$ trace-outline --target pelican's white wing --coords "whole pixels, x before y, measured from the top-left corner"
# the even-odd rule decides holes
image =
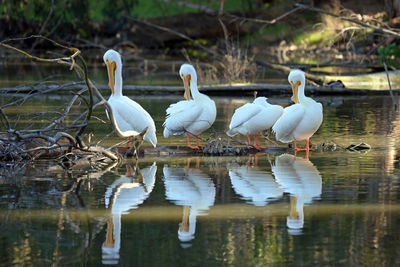
[[[294,140],[293,133],[296,128],[299,124],[303,117],[305,112],[305,108],[299,104],[295,104],[284,109],[282,116],[278,119],[272,128],[274,133],[275,131],[276,139],[282,142],[290,142]]]
[[[244,105],[235,110],[234,114],[233,114],[231,122],[229,128],[231,130],[237,127],[241,126],[241,125],[249,120],[261,111],[262,107],[258,105],[256,105],[252,103],[248,103]]]
[[[170,135],[180,135],[185,133],[187,128],[196,121],[197,118],[199,117],[203,110],[202,106],[197,105],[195,101],[191,100],[183,100],[169,106],[170,107],[166,110],[167,114],[167,117],[163,125],[165,127],[164,132],[164,137],[168,137]]]
[[[127,97],[123,96],[119,97],[111,97],[108,101],[112,107],[115,118],[116,121],[120,130],[124,132],[129,131],[133,131],[139,134],[147,127],[150,127],[144,138],[155,146],[157,142],[155,131],[155,125],[153,120],[149,113],[139,104]]]

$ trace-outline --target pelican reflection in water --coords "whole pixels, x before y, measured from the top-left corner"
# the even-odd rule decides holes
[[[283,154],[275,158],[275,165],[272,166],[272,171],[276,180],[282,187],[284,191],[290,194],[290,212],[287,218],[287,226],[291,235],[301,234],[304,223],[304,217],[303,208],[304,204],[308,204],[312,203],[313,198],[319,198],[322,190],[322,179],[316,167],[307,159],[302,158],[287,154]]]
[[[274,179],[271,173],[266,171],[260,170],[257,166],[252,167],[247,165],[240,166],[231,164],[228,168],[229,174],[234,191],[250,204],[257,206],[263,206],[267,205],[269,201],[282,197],[283,191],[278,183]]]
[[[215,195],[216,193],[215,186],[211,178],[198,169],[180,168],[164,166],[163,170],[164,178],[164,182],[166,190],[166,198],[177,205],[183,206],[183,214],[182,221],[179,225],[178,233],[178,237],[181,242],[189,242],[195,238],[196,220],[197,216],[202,216],[207,215],[207,210],[214,205]],[[182,243],[182,247],[189,247],[190,243]]]
[[[132,175],[132,167],[127,163],[126,167],[127,171],[125,175],[121,175],[119,179],[113,182],[107,189],[105,195],[105,207],[110,208],[111,212],[107,225],[106,239],[102,246],[102,264],[118,264],[119,258],[121,226],[121,214],[128,214],[130,210],[135,209],[147,199],[153,189],[155,182],[155,176],[157,168],[155,161],[152,165],[141,170],[136,165],[135,169],[136,175]]]

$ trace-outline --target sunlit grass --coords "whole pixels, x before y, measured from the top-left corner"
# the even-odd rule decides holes
[[[255,42],[260,38],[270,38],[270,36],[279,37],[283,38],[285,36],[291,31],[291,28],[287,23],[283,22],[277,22],[277,23],[271,26],[267,27],[263,27],[255,33],[251,33],[242,38],[241,43],[246,43],[250,42],[251,43]]]
[[[297,45],[302,43],[309,44],[316,44],[329,39],[327,38],[329,34],[325,31],[323,31],[317,30],[319,31],[314,31],[310,32],[302,33],[298,35],[294,38],[293,43]]]

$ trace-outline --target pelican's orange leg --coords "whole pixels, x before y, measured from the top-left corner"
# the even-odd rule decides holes
[[[196,149],[200,147],[191,145],[190,140],[190,134],[188,133],[186,133],[187,139],[187,143],[188,141],[187,146],[193,149]]]
[[[196,135],[197,147],[199,148],[203,148],[204,146],[205,145],[200,145],[199,135]]]
[[[310,148],[309,145],[309,139],[304,140],[306,141],[306,147],[303,149],[297,147],[296,143],[296,139],[294,139],[294,145],[295,155],[296,157],[296,152],[299,151],[306,151],[306,157],[308,160]]]
[[[296,144],[296,139],[294,139],[294,150],[297,151],[303,151],[307,149],[298,148]]]
[[[251,135],[249,134],[247,134],[248,142],[248,146],[252,148],[255,148],[259,150],[258,146],[257,148],[258,144],[256,142],[256,145],[252,145],[251,139]],[[255,141],[256,139],[256,134],[255,136]]]
[[[310,151],[309,143],[309,139],[306,139],[306,159],[308,159],[309,155],[309,149]]]
[[[123,145],[117,147],[121,148],[125,148],[129,149],[133,144],[133,141],[131,141],[131,137],[128,137],[127,140],[127,142]]]
[[[261,149],[259,148],[266,149],[266,147],[264,146],[259,145],[258,142],[258,134],[255,134],[255,148],[259,150]]]
[[[132,141],[132,137],[128,137],[128,140],[127,147],[129,147],[129,148],[133,146],[134,142]]]
[[[251,146],[251,135],[249,134],[247,134],[248,141],[248,145]]]

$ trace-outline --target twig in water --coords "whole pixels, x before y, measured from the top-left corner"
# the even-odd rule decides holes
[[[388,127],[386,135],[388,135],[391,131],[391,126],[394,119],[395,118],[398,105],[398,99],[396,102],[394,95],[392,91],[391,83],[390,81],[389,74],[386,63],[385,62],[383,63],[387,77],[389,89],[390,94],[392,101],[392,112],[390,121]]]

